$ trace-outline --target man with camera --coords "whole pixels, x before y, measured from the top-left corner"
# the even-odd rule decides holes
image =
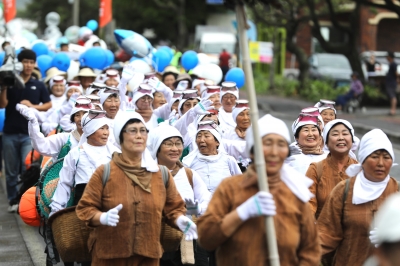
[[[20,76],[24,82],[24,86],[21,90],[15,86],[7,86],[5,80],[0,80],[1,87],[0,100],[0,108],[6,108],[5,113],[5,119],[2,139],[4,156],[5,169],[6,179],[7,195],[9,202],[8,212],[16,212],[18,208],[18,202],[17,198],[18,192],[17,186],[19,174],[25,170],[24,162],[25,158],[32,148],[30,138],[28,132],[28,121],[16,109],[17,103],[42,111],[46,111],[52,107],[49,93],[43,82],[36,79],[32,76],[36,61],[36,54],[32,50],[24,49],[18,55],[18,61],[22,63],[23,67]]]

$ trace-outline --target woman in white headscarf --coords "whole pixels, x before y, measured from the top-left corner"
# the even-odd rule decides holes
[[[200,175],[206,184],[209,191],[213,193],[221,181],[225,178],[242,173],[234,158],[226,153],[222,146],[222,140],[220,132],[217,131],[218,126],[212,121],[199,122],[196,136],[196,140],[197,149],[192,151],[190,154],[183,159],[183,165],[194,170]]]
[[[267,114],[258,121],[262,142],[270,193],[259,191],[255,166],[251,165],[245,174],[223,180],[216,190],[206,212],[198,221],[199,242],[201,246],[208,250],[216,250],[216,257],[217,265],[268,265],[268,255],[266,243],[265,216],[274,216],[280,265],[318,265],[320,257],[320,250],[317,231],[314,218],[309,207],[308,202],[312,196],[307,188],[312,184],[311,180],[284,164],[285,159],[289,154],[290,135],[286,124],[281,120],[275,118]],[[246,135],[248,157],[254,157],[254,146],[253,133],[250,127]]]
[[[213,85],[209,85],[211,86],[207,86],[205,90],[202,91],[202,95],[201,96],[203,100],[211,100],[213,103],[213,107],[214,105],[215,109],[220,109],[221,105],[220,96],[221,87],[219,86]]]
[[[50,91],[51,93],[50,97],[52,102],[52,107],[55,108],[59,108],[59,106],[63,104],[66,100],[65,89],[66,84],[66,80],[61,76],[54,76],[54,77],[50,79],[49,84]]]
[[[206,185],[197,172],[189,168],[184,167],[182,163],[179,160],[183,150],[183,141],[180,132],[175,128],[171,126],[163,124],[151,131],[147,141],[147,146],[152,156],[159,164],[167,167],[173,176],[177,190],[185,202],[187,210],[187,215],[194,215],[198,216],[202,215],[205,211],[211,198],[211,194],[207,189]],[[207,260],[207,253],[197,246],[195,241],[194,244],[194,251],[195,265],[204,265],[208,266],[208,263],[204,264]],[[161,265],[166,265],[167,261],[175,261],[177,257],[177,263],[181,264],[181,253],[180,249],[172,254],[166,254],[161,261]]]
[[[60,172],[60,179],[52,199],[50,215],[65,208],[71,196],[71,190],[75,187],[74,203],[77,204],[82,195],[86,185],[97,168],[101,165],[107,163],[111,160],[112,154],[116,151],[120,150],[108,141],[109,131],[108,121],[105,117],[105,111],[91,110],[86,114],[82,118],[83,135],[80,141],[81,145],[77,146],[70,151],[64,159],[63,167]]]
[[[108,124],[110,128],[109,135],[109,141],[114,144],[116,144],[116,141],[113,132],[114,123],[114,119],[121,107],[121,102],[120,98],[119,91],[117,88],[106,86],[100,93],[100,102],[103,108],[103,109],[106,113],[106,119],[108,120]]]
[[[112,69],[108,69],[104,74],[98,75],[95,81],[97,83],[103,83],[107,86],[112,87],[116,87],[118,86],[120,82],[120,78],[118,70]]]
[[[220,101],[222,105],[223,106],[219,109],[219,113],[220,127],[221,127],[223,131],[225,131],[229,129],[233,129],[236,127],[236,123],[233,119],[232,115],[232,111],[236,104],[236,100],[240,99],[239,98],[239,91],[237,87],[235,82],[223,82],[222,85],[220,93]]]
[[[386,198],[392,194],[398,192],[398,185],[396,180],[388,175],[391,169],[395,158],[391,142],[383,131],[379,129],[374,129],[363,136],[361,140],[358,156],[360,163],[351,165],[347,168],[346,173],[350,178],[341,182],[334,188],[326,202],[318,219],[317,224],[320,237],[323,255],[336,250],[334,265],[362,265],[367,258],[372,254],[373,248],[368,238],[369,228],[375,213]]]

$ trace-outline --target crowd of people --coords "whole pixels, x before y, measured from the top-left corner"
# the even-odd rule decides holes
[[[398,265],[400,241],[399,221],[399,196],[390,196],[400,190],[397,181],[388,174],[395,161],[392,144],[383,131],[375,129],[358,139],[350,122],[337,117],[334,101],[321,100],[313,106],[300,110],[290,130],[283,121],[268,114],[255,121],[251,121],[249,102],[239,98],[239,90],[234,82],[214,83],[201,77],[178,72],[174,67],[167,67],[163,73],[150,73],[140,76],[137,70],[128,63],[122,70],[108,69],[99,74],[88,68],[82,68],[77,76],[72,79],[58,69],[50,69],[44,83],[34,76],[36,54],[27,49],[20,52],[18,59],[24,66],[21,76],[25,82],[25,89],[20,90],[2,85],[0,96],[0,107],[6,108],[3,145],[9,212],[18,210],[17,183],[27,154],[33,149],[53,162],[60,158],[64,158],[57,185],[49,207],[50,218],[72,204],[76,209],[76,216],[92,229],[87,243],[92,260],[80,263],[84,265],[224,265],[269,265],[269,254],[266,242],[265,216],[274,216],[280,265],[361,265],[374,254],[382,265]],[[252,123],[258,123],[270,192],[259,191],[257,180]],[[159,237],[166,225],[183,233],[178,247],[174,248],[162,245]],[[140,78],[134,88],[129,81]]]

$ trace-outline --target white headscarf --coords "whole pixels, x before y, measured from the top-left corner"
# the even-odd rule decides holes
[[[318,124],[313,123],[309,121],[297,123],[298,122],[298,118],[293,122],[292,127],[293,136],[294,134],[295,136],[297,129],[305,125],[309,125],[309,124],[317,126],[318,129],[320,129],[319,125],[318,127]],[[322,124],[322,128],[326,127],[325,126],[322,118],[319,114],[318,119],[321,123]]]
[[[197,85],[202,84],[206,83],[205,82],[205,80],[203,79],[194,79],[192,83],[192,88],[194,89]]]
[[[181,109],[183,105],[187,100],[196,99],[197,99],[199,103],[201,99],[198,97],[186,99],[183,99],[183,95],[180,99],[178,107],[178,112],[181,117],[183,114],[181,110]]]
[[[319,109],[319,113],[322,113],[324,110],[329,109],[333,110],[336,116],[336,109],[331,107],[323,106],[324,105],[319,102],[315,104],[314,107],[317,107]]]
[[[221,92],[219,91],[211,93],[208,93],[207,86],[206,89],[202,91],[201,98],[203,99],[207,99],[207,100],[212,96]]]
[[[338,124],[343,124],[349,129],[352,136],[353,143],[354,141],[355,133],[354,129],[351,124],[351,123],[346,120],[340,119],[336,119],[327,123],[324,128],[323,133],[323,137],[326,148],[327,148],[326,141],[327,143],[328,135],[329,133],[332,128]]]
[[[374,221],[372,225],[372,229],[376,228],[377,243],[381,244],[385,242],[388,243],[393,243],[400,241],[400,193],[396,193],[389,196],[381,206],[376,214]]]
[[[230,94],[234,95],[236,98],[237,101],[239,98],[239,91],[238,89],[234,91],[227,90],[229,91],[222,91],[221,89],[220,94],[220,102],[222,102],[222,99],[224,95],[229,93]]]
[[[160,125],[157,127],[151,130],[148,136],[147,145],[147,147],[151,154],[153,158],[153,159],[157,160],[157,152],[162,142],[166,139],[173,137],[180,137],[182,140],[183,138],[180,132],[174,127],[164,123],[164,124]]]
[[[70,89],[74,88],[78,89],[81,93],[82,96],[83,92],[83,87],[81,85],[77,85],[73,84],[74,85],[67,86],[64,94],[67,95],[67,93]]]
[[[235,122],[236,123],[237,116],[242,112],[247,109],[248,110],[251,108],[247,107],[235,107],[232,111],[232,115],[233,119]]]
[[[105,101],[106,101],[108,97],[114,94],[117,94],[118,99],[119,97],[118,93],[114,92],[110,93],[105,93],[104,90],[101,90],[99,97],[100,95],[100,101],[101,105],[103,105]]]
[[[104,117],[100,118],[96,118],[92,119],[88,117],[88,113],[86,113],[82,118],[81,122],[83,133],[83,134],[86,138],[88,137],[97,131],[97,130],[105,125],[109,125],[108,120]]]
[[[61,82],[65,87],[66,83],[66,79],[65,81],[64,77],[60,76],[54,76],[54,77],[50,79],[49,84],[51,90],[55,83],[57,82],[54,82],[54,78],[63,78],[62,82]]]
[[[141,115],[133,110],[128,110],[126,111],[119,111],[116,116],[114,120],[114,130],[113,128],[116,143],[120,145],[120,141],[119,137],[121,132],[123,128],[129,120],[133,119],[137,119],[141,121],[146,128],[147,128],[143,118]],[[146,148],[142,154],[141,167],[146,168],[147,171],[152,172],[158,172],[159,168],[156,162],[152,157],[150,151]]]
[[[308,202],[314,195],[309,191],[309,187],[313,184],[313,181],[304,175],[301,174],[288,165],[284,163],[280,171],[280,178],[292,192],[295,195],[303,202]],[[281,136],[286,140],[289,146],[291,140],[289,131],[285,123],[281,120],[274,117],[268,114],[258,120],[259,132],[261,138],[269,134],[277,134]],[[253,129],[253,125],[247,129],[246,136],[246,150],[249,157],[250,157],[250,149],[254,146]]]
[[[153,99],[154,99],[153,92],[149,90],[148,89],[149,93],[144,93],[140,91],[139,92],[140,86],[139,84],[139,86],[133,93],[132,100],[132,104],[133,102],[136,106],[136,102],[142,97],[147,95]],[[150,85],[147,86],[151,87],[153,89]]]

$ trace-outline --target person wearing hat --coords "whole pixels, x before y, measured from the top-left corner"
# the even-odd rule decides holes
[[[345,173],[351,178],[342,181],[333,189],[325,203],[317,222],[317,226],[323,255],[331,252],[336,251],[333,265],[363,265],[364,261],[374,252],[374,246],[370,244],[369,235],[371,224],[376,213],[380,208],[383,202],[392,194],[398,193],[399,187],[398,182],[389,174],[391,169],[394,165],[395,158],[392,144],[384,132],[379,129],[373,129],[364,135],[361,140],[358,155],[359,163],[348,166]]]
[[[269,187],[270,192],[260,191],[258,185],[258,177],[254,163],[249,167],[245,173],[224,179],[216,189],[205,213],[198,221],[199,245],[208,250],[216,250],[216,265],[268,265],[268,249],[266,242],[265,216],[274,216],[277,243],[280,265],[319,265],[320,255],[320,248],[316,224],[308,203],[312,195],[308,188],[313,183],[310,179],[299,173],[284,163],[289,154],[290,135],[286,123],[270,115],[266,115],[258,120],[259,131],[262,142]],[[246,149],[248,156],[254,159],[254,142],[251,126],[246,134]]]
[[[18,176],[25,171],[25,166],[24,161],[26,156],[31,150],[31,142],[28,133],[28,122],[16,109],[16,104],[21,104],[35,109],[39,111],[46,111],[52,107],[51,100],[47,89],[44,83],[32,77],[32,72],[34,68],[36,60],[36,54],[32,50],[24,49],[18,54],[18,61],[22,63],[23,69],[20,74],[24,82],[24,89],[20,89],[12,87],[8,87],[1,83],[0,102],[0,108],[5,108],[5,118],[2,139],[6,180],[7,196],[9,203],[8,212],[15,212],[18,207],[18,202],[17,198],[18,192],[17,186],[18,180]]]
[[[220,96],[220,101],[222,105],[222,106],[219,110],[219,117],[221,125],[221,127],[224,131],[229,129],[233,129],[237,126],[232,116],[232,111],[236,104],[236,100],[240,99],[239,98],[239,92],[235,82],[223,82],[221,87]]]
[[[192,79],[190,75],[186,73],[181,73],[183,74],[179,74],[176,80],[173,84],[174,88],[174,90],[184,90],[188,89],[192,87]]]
[[[173,66],[169,66],[165,68],[165,69],[162,76],[162,82],[168,87],[172,90],[174,90],[175,89],[174,84],[176,80],[179,73],[179,71]]]
[[[159,260],[162,255],[162,248],[160,243],[161,223],[163,216],[168,225],[185,232],[185,239],[189,241],[197,238],[197,231],[196,226],[190,219],[185,216],[186,210],[185,205],[175,185],[174,179],[166,168],[157,164],[146,147],[148,136],[148,129],[142,117],[134,111],[121,111],[115,118],[114,134],[122,152],[115,152],[109,164],[109,173],[105,182],[103,179],[103,172],[106,167],[98,167],[86,187],[83,195],[76,209],[77,217],[94,229],[90,234],[88,245],[91,249],[92,265],[102,266],[107,265],[141,265],[154,266],[159,265]]]
[[[67,73],[63,71],[60,71],[58,68],[54,67],[50,67],[46,72],[46,76],[43,83],[48,84],[51,79],[56,76],[61,76],[65,78],[67,78]]]
[[[107,86],[112,87],[117,87],[120,82],[120,78],[118,70],[112,69],[107,69],[104,74],[102,74],[98,75],[95,81],[97,83],[103,83]]]
[[[80,81],[82,88],[83,86],[84,92],[90,85],[90,84],[94,82],[97,76],[93,71],[91,68],[85,67],[81,69],[80,70],[77,76],[73,79],[77,79]]]
[[[336,100],[337,105],[336,109],[338,110],[342,110],[342,109],[347,103],[349,101],[352,99],[356,99],[357,97],[363,93],[364,89],[363,85],[359,79],[359,75],[356,71],[351,74],[351,78],[350,89],[347,94],[343,95],[339,95]]]

